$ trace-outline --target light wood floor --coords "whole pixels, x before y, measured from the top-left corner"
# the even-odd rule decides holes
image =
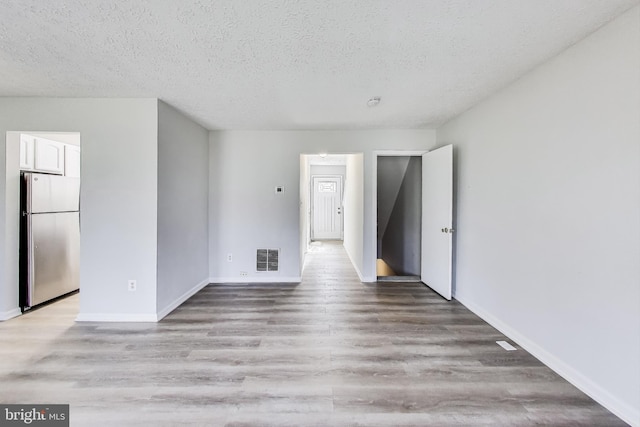
[[[455,301],[447,302],[419,283],[360,284],[341,246],[327,242],[310,252],[302,284],[209,285],[158,324],[121,324],[75,323],[78,295],[0,325],[0,403],[71,403],[71,426],[142,426],[202,425],[207,426],[512,426],[617,426],[625,424],[521,349],[508,353],[494,342],[506,338]]]

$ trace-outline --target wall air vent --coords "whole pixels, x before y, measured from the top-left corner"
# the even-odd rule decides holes
[[[278,271],[279,267],[279,249],[257,249],[257,255],[256,270],[259,272],[265,272]]]

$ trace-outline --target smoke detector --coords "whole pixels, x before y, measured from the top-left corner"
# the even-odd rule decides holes
[[[367,106],[369,107],[373,107],[377,106],[380,102],[381,101],[381,97],[377,96],[379,97],[374,97],[370,98],[367,102]]]

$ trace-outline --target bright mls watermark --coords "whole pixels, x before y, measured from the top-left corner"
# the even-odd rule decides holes
[[[53,404],[49,405],[41,404],[0,404],[0,427],[11,426],[23,426],[27,425],[31,426],[52,427],[69,427],[69,404]]]

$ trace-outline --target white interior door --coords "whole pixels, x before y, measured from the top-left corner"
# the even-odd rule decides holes
[[[317,176],[312,179],[313,185],[312,228],[312,239],[334,239],[339,240],[343,238],[342,203],[342,179],[340,176],[330,177],[319,177]]]
[[[453,176],[453,151],[452,144],[427,153],[422,156],[422,228],[421,281],[448,300],[452,297],[452,232]]]

